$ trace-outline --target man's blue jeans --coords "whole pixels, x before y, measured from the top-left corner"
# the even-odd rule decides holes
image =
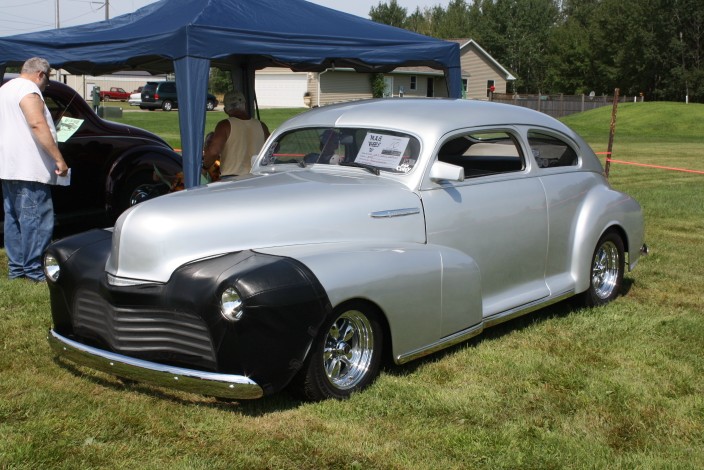
[[[50,242],[53,231],[54,222],[53,205],[51,195],[50,185],[36,182],[9,180],[2,180],[3,204],[5,214],[4,225],[4,243],[9,266],[9,278],[16,278],[25,277],[35,281],[41,281],[45,279],[42,267],[42,255]]]

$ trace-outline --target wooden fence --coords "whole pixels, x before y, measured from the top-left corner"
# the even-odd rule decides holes
[[[553,117],[557,118],[605,106],[611,106],[613,103],[613,95],[589,96],[591,95],[566,95],[562,94],[556,95],[521,95],[501,94],[495,93],[491,100],[497,102],[516,105],[525,107],[545,113]],[[619,96],[619,103],[642,101],[643,97],[625,96]]]

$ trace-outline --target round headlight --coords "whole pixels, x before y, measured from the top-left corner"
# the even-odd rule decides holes
[[[44,257],[44,271],[47,278],[54,282],[58,280],[60,272],[60,268],[59,264],[57,260],[54,256],[50,254],[46,254]]]
[[[237,291],[233,287],[229,287],[222,293],[221,300],[221,312],[224,318],[230,321],[237,321],[241,319],[244,311],[243,308],[243,303]]]

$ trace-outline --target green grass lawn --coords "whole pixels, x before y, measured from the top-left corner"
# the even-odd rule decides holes
[[[562,303],[495,327],[472,341],[408,365],[386,369],[369,389],[344,402],[300,403],[284,393],[252,402],[230,402],[121,382],[109,376],[56,363],[45,340],[51,325],[47,286],[8,280],[4,250],[0,255],[0,468],[278,469],[566,469],[704,469],[704,312],[704,176],[614,163],[611,168],[611,185],[636,197],[645,209],[646,239],[652,251],[626,279],[626,293],[607,307],[588,310]],[[649,164],[704,170],[704,106],[695,104],[645,103],[624,105],[619,111],[613,158]],[[606,150],[611,109],[603,108],[564,119],[585,135],[596,151]],[[124,121],[153,120],[178,135],[176,113],[125,113]],[[223,113],[208,113],[211,126]]]
[[[158,135],[168,142],[173,148],[180,148],[181,144],[178,117],[178,111],[164,112],[160,110],[150,111],[143,111],[132,108],[121,106],[124,110],[122,118],[114,118],[113,121],[131,125],[146,129]],[[260,110],[261,119],[268,127],[272,131],[288,118],[307,110],[307,108],[278,108],[276,109],[264,109]],[[216,123],[227,117],[220,109],[206,113],[205,134],[214,130]]]

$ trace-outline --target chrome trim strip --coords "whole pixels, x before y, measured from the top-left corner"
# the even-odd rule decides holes
[[[420,208],[407,208],[397,209],[378,211],[370,213],[371,218],[386,218],[406,216],[411,215],[415,215],[420,213]]]
[[[574,291],[570,290],[550,298],[546,299],[540,299],[518,307],[502,312],[493,315],[484,319],[484,326],[489,327],[494,326],[504,322],[535,311],[566,299],[574,295]]]
[[[258,384],[245,376],[207,372],[165,365],[133,358],[88,346],[69,339],[57,333],[53,329],[49,331],[48,342],[57,355],[74,363],[124,378],[188,392],[211,396],[236,399],[255,399],[263,396],[263,390]]]
[[[484,323],[479,324],[443,338],[427,346],[396,357],[396,364],[404,364],[419,358],[439,351],[465,341],[481,333],[484,329]]]
[[[571,290],[545,300],[541,299],[519,307],[492,315],[479,324],[451,335],[443,338],[427,346],[396,357],[394,361],[398,364],[404,364],[411,361],[463,342],[483,332],[484,329],[532,312],[561,301],[574,295],[574,291]]]

